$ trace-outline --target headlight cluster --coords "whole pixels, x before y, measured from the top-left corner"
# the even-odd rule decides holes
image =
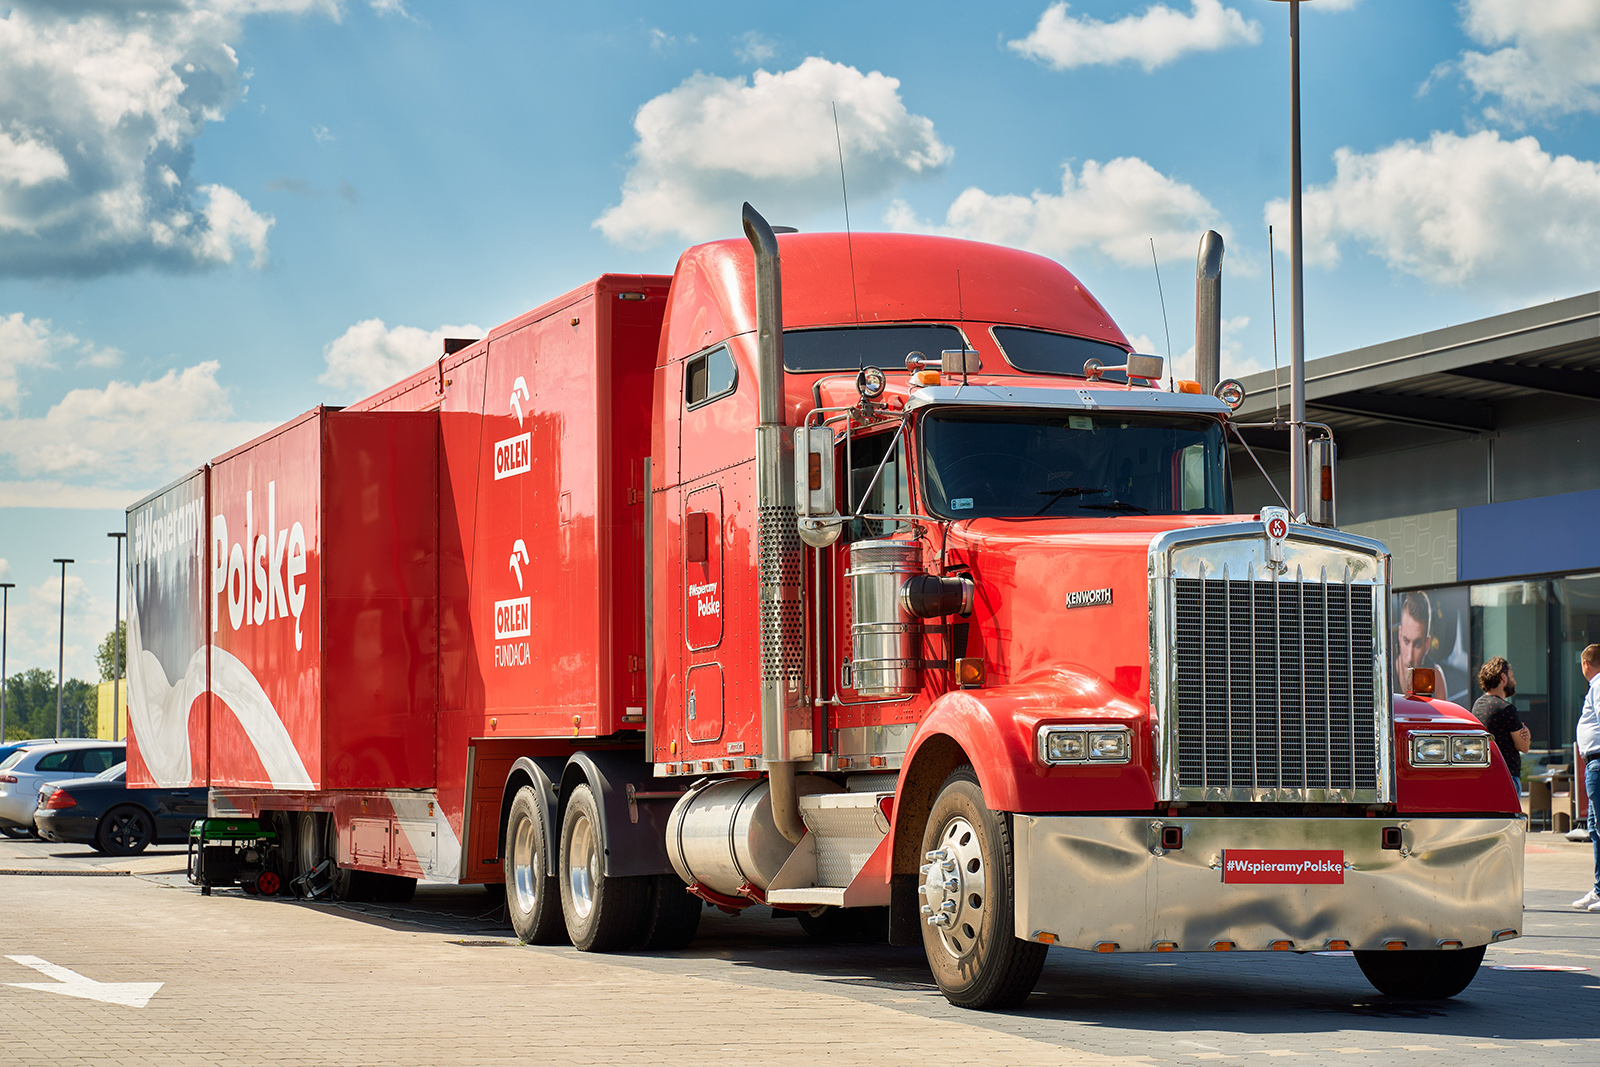
[[[1446,733],[1411,733],[1409,743],[1410,765],[1421,768],[1453,766],[1487,766],[1490,762],[1490,735],[1485,732],[1463,731]]]
[[[1085,726],[1042,726],[1038,733],[1038,759],[1046,764],[1103,763],[1128,763],[1131,757],[1131,735],[1127,727]]]

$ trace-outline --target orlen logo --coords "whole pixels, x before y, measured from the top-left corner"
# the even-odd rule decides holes
[[[531,636],[531,602],[529,597],[494,602],[495,641]]]
[[[531,470],[531,433],[524,433],[516,437],[496,442],[494,448],[494,478],[497,480],[523,473]]]
[[[246,528],[244,542],[230,542],[224,515],[213,515],[211,532],[213,547],[213,595],[218,601],[226,592],[228,617],[233,630],[293,616],[295,649],[300,650],[304,641],[300,621],[306,598],[307,543],[303,525],[297,521],[285,530],[277,527],[275,481],[269,482],[265,533],[256,534],[253,489],[245,492]],[[218,629],[221,615],[220,602],[213,607],[213,633]]]

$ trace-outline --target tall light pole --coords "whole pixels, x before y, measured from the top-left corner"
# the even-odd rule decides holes
[[[58,649],[58,674],[56,727],[54,736],[58,738],[62,736],[62,711],[64,664],[65,583],[66,565],[76,561],[72,559],[57,558],[52,561],[61,565],[60,634]]]
[[[116,583],[115,602],[115,613],[113,629],[114,643],[112,721],[113,741],[120,740],[120,715],[119,692],[122,669],[122,632],[120,610],[120,595],[122,582],[121,561],[121,553],[123,542],[127,535],[125,531],[109,532],[107,536],[116,541],[116,556],[115,579]]]
[[[9,590],[15,587],[15,583],[0,583],[0,743],[4,743],[5,733],[5,706],[6,652]]]
[[[1289,4],[1289,23],[1291,50],[1291,179],[1290,202],[1291,311],[1290,508],[1292,515],[1297,518],[1308,511],[1306,452],[1303,255],[1302,230],[1299,67],[1299,6],[1304,0],[1286,0]]]

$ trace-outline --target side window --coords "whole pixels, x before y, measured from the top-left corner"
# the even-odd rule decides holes
[[[865,514],[909,515],[912,511],[903,441],[897,442],[895,433],[891,430],[852,440],[849,458],[849,496],[847,507],[853,502]],[[862,519],[851,523],[846,531],[851,540],[883,536],[893,529],[894,524],[881,520]],[[884,459],[892,444],[894,452],[885,463]]]
[[[734,392],[738,382],[737,370],[731,355],[725,346],[719,346],[707,352],[693,357],[685,361],[685,387],[684,392],[686,408],[692,409],[719,399]]]
[[[87,774],[97,774],[108,769],[116,763],[119,755],[115,750],[104,748],[83,750],[80,764],[77,769]]]
[[[1181,512],[1201,511],[1207,507],[1207,483],[1208,459],[1204,442],[1200,442],[1182,449],[1177,453],[1178,461],[1179,498],[1177,510]]]
[[[51,753],[42,756],[36,765],[36,770],[42,772],[59,771],[63,772],[69,770],[73,757],[77,754],[77,750],[70,749]]]

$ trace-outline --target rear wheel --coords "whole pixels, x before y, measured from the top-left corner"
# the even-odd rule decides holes
[[[599,810],[590,787],[586,783],[573,789],[563,818],[559,859],[559,888],[565,925],[573,943],[579,950],[600,952],[624,950],[637,945],[643,938],[651,877],[609,877],[604,872]]]
[[[942,992],[953,1005],[981,1009],[1010,1008],[1026,999],[1036,983],[1047,955],[1047,946],[1018,939],[1014,933],[1012,849],[1006,816],[989,809],[971,766],[958,768],[947,778],[934,803],[924,835],[923,850],[928,860],[921,889],[924,916],[923,939],[929,965]]]
[[[119,805],[107,813],[101,820],[96,833],[96,844],[99,850],[109,855],[120,856],[134,855],[143,852],[155,838],[154,821],[147,811],[134,805]]]
[[[650,890],[650,897],[642,947],[648,950],[679,950],[688,946],[696,934],[705,903],[699,898],[689,893],[685,884],[675,873],[654,876]]]
[[[1355,958],[1365,976],[1378,991],[1389,996],[1412,999],[1448,999],[1464,991],[1476,976],[1485,954],[1485,945],[1469,949],[1413,951],[1356,951]]]
[[[533,786],[522,786],[513,798],[507,825],[504,893],[511,925],[519,940],[532,944],[554,944],[566,940],[561,894],[555,876],[546,873],[549,865],[546,842],[551,840],[546,823],[546,808]]]

